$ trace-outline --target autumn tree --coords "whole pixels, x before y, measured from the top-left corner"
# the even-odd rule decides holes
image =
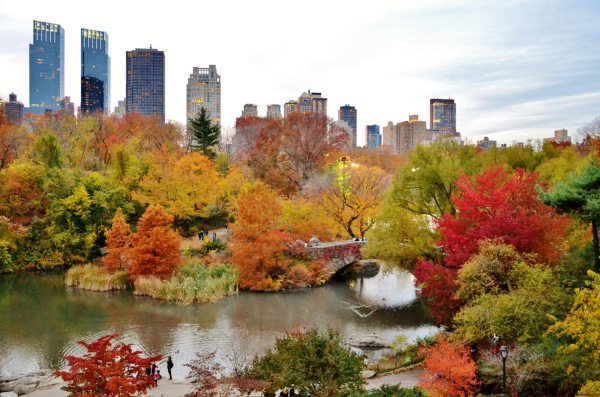
[[[168,278],[175,270],[181,262],[181,255],[180,251],[181,237],[171,229],[173,222],[173,217],[165,212],[161,206],[157,205],[150,205],[138,222],[137,233],[133,234],[130,253],[130,268],[129,272],[132,277],[149,276],[156,276],[163,279]]]
[[[128,264],[128,258],[131,241],[131,231],[123,216],[121,207],[119,208],[114,218],[113,219],[112,228],[105,233],[107,249],[107,254],[101,259],[107,271],[112,272],[126,268]]]
[[[35,142],[33,150],[35,160],[48,168],[59,168],[63,166],[63,156],[60,144],[56,136],[51,133],[47,133],[38,137]]]
[[[263,183],[257,182],[247,187],[240,195],[237,201],[237,217],[236,224],[231,227],[232,233],[230,248],[233,255],[232,260],[238,267],[240,288],[255,290],[277,289],[276,283],[286,272],[290,262],[282,255],[286,249],[285,236],[279,229],[278,221],[282,213],[282,208],[276,193]]]
[[[464,343],[456,342],[452,343],[443,337],[439,337],[437,343],[430,347],[424,347],[420,350],[420,354],[424,356],[425,373],[419,382],[419,386],[429,393],[430,397],[465,397],[473,395],[480,384],[476,376],[477,366],[470,357],[470,352],[468,348]]]
[[[4,124],[3,126],[0,122],[0,170],[3,169],[14,161],[17,160],[27,146],[29,140],[27,132],[24,125],[20,124],[16,125],[10,124]]]
[[[189,127],[193,133],[193,137],[190,150],[201,152],[204,156],[208,156],[214,154],[212,147],[216,145],[219,141],[220,133],[220,126],[217,124],[213,124],[209,114],[203,106],[200,113],[198,113],[194,119],[190,119]]]
[[[70,368],[66,371],[57,371],[52,374],[59,377],[68,383],[62,389],[69,392],[69,396],[91,396],[126,397],[142,395],[149,389],[155,386],[154,380],[150,379],[144,371],[154,363],[162,359],[161,355],[142,359],[140,351],[134,351],[131,344],[119,344],[113,347],[111,342],[120,334],[114,334],[99,338],[98,340],[89,344],[83,341],[77,342],[86,348],[87,352],[83,357],[68,356],[64,357]]]
[[[321,207],[308,200],[301,197],[291,199],[287,199],[282,202],[282,213],[279,222],[284,231],[289,233],[294,240],[298,239],[307,242],[313,237],[317,237],[322,242],[332,241],[337,233],[338,227],[331,217],[329,217]]]
[[[104,168],[110,163],[112,148],[119,144],[119,138],[117,134],[117,128],[112,118],[104,116],[102,113],[97,113],[96,115],[87,117],[82,121],[82,126],[91,136],[95,153],[95,163],[98,168]]]
[[[341,163],[330,173],[324,177],[313,180],[307,193],[339,226],[349,236],[353,238],[357,236],[361,237],[375,224],[375,217],[379,206],[383,199],[383,194],[389,185],[390,177],[378,167],[369,167],[357,164],[347,164]]]
[[[253,157],[261,166],[262,175],[269,175],[269,171],[274,171],[282,178],[293,184],[296,189],[302,189],[306,183],[326,161],[328,154],[340,149],[348,143],[348,135],[339,129],[333,121],[325,116],[314,113],[303,114],[295,112],[282,119],[272,120],[262,129]]]
[[[261,131],[270,121],[268,118],[258,117],[241,117],[236,119],[235,129],[235,133],[233,136],[233,144],[235,152],[235,157],[238,162],[252,166],[251,161],[251,156],[256,147]]]

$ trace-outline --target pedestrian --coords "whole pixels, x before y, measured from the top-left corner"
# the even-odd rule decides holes
[[[152,368],[151,367],[147,367],[146,370],[146,376],[147,376],[149,380],[153,380],[152,372]]]
[[[157,381],[161,378],[160,373],[160,369],[156,364],[154,372],[154,377],[155,383],[157,386]]]
[[[470,348],[471,356],[472,360],[475,361],[475,357],[477,353],[477,347],[475,343],[474,343],[472,344],[471,345],[471,350]]]
[[[202,241],[202,232],[199,231],[198,233],[198,237],[200,242]]]
[[[174,365],[172,361],[171,356],[169,356],[167,362],[167,368],[169,376],[169,380],[172,380],[172,369]]]
[[[214,242],[216,242],[217,238],[217,237],[216,233],[213,233],[212,240]]]
[[[156,368],[157,368],[156,364],[152,364],[151,373],[151,377],[154,381],[156,386],[157,386],[157,381],[158,379],[156,375]]]

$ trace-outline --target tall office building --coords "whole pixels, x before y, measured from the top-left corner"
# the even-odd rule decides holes
[[[61,102],[61,109],[65,114],[73,116],[75,115],[75,104],[70,100],[70,96],[65,96]]]
[[[292,113],[300,111],[299,110],[299,105],[298,101],[292,100],[284,104],[284,116],[288,117],[287,116]]]
[[[113,116],[118,117],[116,118],[121,118],[125,115],[126,111],[125,109],[126,107],[125,103],[127,102],[124,100],[120,100],[119,102],[118,100],[118,104],[114,109]]]
[[[347,122],[350,128],[348,132],[350,136],[350,148],[357,148],[357,111],[355,107],[347,104],[347,105],[340,107],[338,114],[338,120]]]
[[[12,92],[9,96],[9,102],[4,103],[6,122],[10,124],[20,124],[23,118],[24,107],[23,103],[17,101],[17,95]]]
[[[156,115],[164,120],[165,116],[165,59],[164,52],[156,49],[138,49],[131,51],[127,51],[126,58],[126,112],[129,113],[133,112],[145,115]]]
[[[281,117],[281,106],[277,104],[269,104],[271,105],[267,105],[267,117],[269,118],[280,119]]]
[[[187,90],[187,120],[195,118],[202,108],[205,108],[209,114],[213,124],[221,125],[221,83],[220,76],[217,72],[215,65],[211,65],[207,68],[194,67],[193,72],[188,79]]]
[[[311,111],[312,113],[316,113],[325,116],[327,116],[327,98],[323,98],[321,94],[322,93],[310,93],[310,90],[309,93],[311,96]]]
[[[409,120],[396,124],[396,154],[407,156],[410,152],[426,139],[427,135],[426,130],[426,122],[418,120],[418,115],[410,115]]]
[[[442,131],[443,135],[461,136],[457,133],[456,126],[456,105],[453,99],[430,99],[430,129]]]
[[[93,114],[100,111],[106,115],[110,115],[110,73],[111,61],[108,52],[108,36],[106,32],[86,29],[81,29],[81,105],[80,109],[83,114]]]
[[[387,148],[393,147],[395,150],[395,146],[393,142],[395,141],[394,137],[395,133],[395,127],[394,123],[390,121],[387,125],[382,128],[382,145]]]
[[[33,20],[33,44],[29,44],[29,71],[30,93],[30,104],[29,111],[37,115],[44,114],[46,109],[57,112],[60,108],[60,103],[64,96],[65,86],[64,70],[65,60],[65,33],[63,28],[57,24],[42,22]]]
[[[382,137],[380,133],[380,125],[367,125],[365,129],[365,138],[366,146],[371,149],[374,149],[382,145]]]

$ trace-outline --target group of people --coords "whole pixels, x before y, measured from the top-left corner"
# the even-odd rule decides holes
[[[202,243],[203,239],[209,235],[206,232],[202,231],[201,230],[198,234],[199,239]],[[217,239],[217,235],[218,234],[214,233],[212,235],[212,242],[215,242]]]
[[[152,368],[146,368],[146,375],[155,382],[155,385],[158,385],[158,380],[162,378],[160,374],[160,369],[157,364],[152,364]],[[170,356],[169,356],[167,360],[167,369],[169,376],[169,380],[172,380],[172,369],[174,365]]]

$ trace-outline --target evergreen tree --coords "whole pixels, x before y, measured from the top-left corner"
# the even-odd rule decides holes
[[[598,160],[594,159],[589,166],[583,169],[580,174],[573,174],[570,179],[565,182],[558,182],[550,193],[545,193],[538,188],[541,201],[545,203],[556,207],[582,219],[587,222],[591,223],[593,236],[594,264],[594,269],[600,272],[600,255],[598,227],[600,220],[600,170],[598,167]]]
[[[193,151],[203,152],[201,153],[206,156],[211,156],[215,153],[210,148],[219,142],[220,134],[220,125],[212,125],[212,122],[205,108],[202,108],[200,113],[198,113],[195,119],[190,119],[190,128],[193,135],[192,141],[189,148]]]

